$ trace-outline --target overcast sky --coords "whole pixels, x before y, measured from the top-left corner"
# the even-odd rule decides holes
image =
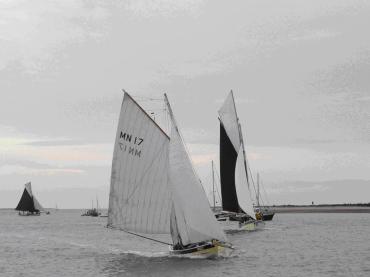
[[[0,207],[15,207],[26,182],[32,181],[33,189],[43,206],[67,208],[88,207],[97,196],[102,206],[107,206],[113,145],[124,88],[139,100],[149,97],[158,98],[167,93],[198,172],[208,193],[211,186],[211,159],[218,165],[218,149],[219,131],[217,111],[230,90],[234,91],[239,115],[245,134],[248,158],[253,174],[260,173],[270,203],[312,203],[370,202],[370,186],[370,1],[361,0],[310,0],[172,1],[122,1],[74,0],[52,1],[0,0]],[[160,109],[158,102],[138,101],[147,108]]]

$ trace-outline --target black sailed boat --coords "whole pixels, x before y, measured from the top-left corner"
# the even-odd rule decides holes
[[[220,131],[220,171],[222,203],[223,212],[216,214],[216,218],[220,221],[235,221],[239,223],[237,230],[254,230],[256,226],[256,217],[251,199],[251,192],[249,188],[249,183],[248,168],[243,138],[239,121],[236,110],[233,93],[232,90],[219,111]],[[236,228],[230,228],[234,230]]]
[[[20,200],[15,210],[19,211],[19,215],[29,216],[34,215],[40,215],[40,213],[44,211],[44,209],[32,193],[31,182],[25,184],[25,188],[22,195]]]

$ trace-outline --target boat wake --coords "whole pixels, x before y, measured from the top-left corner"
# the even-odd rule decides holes
[[[135,251],[128,250],[126,251],[120,251],[119,254],[121,257],[125,257],[129,259],[132,258],[147,258],[152,260],[153,259],[173,259],[196,260],[213,259],[211,260],[218,259],[222,259],[239,256],[236,254],[234,254],[234,251],[229,251],[210,258],[203,255],[198,255],[176,254],[172,254],[168,252],[162,251],[164,252],[155,252]]]
[[[128,250],[126,251],[120,251],[119,253],[120,255],[130,257],[128,258],[134,257],[153,258],[164,258],[170,256],[168,252],[152,252],[138,251]],[[116,252],[116,251],[117,250],[113,251]]]

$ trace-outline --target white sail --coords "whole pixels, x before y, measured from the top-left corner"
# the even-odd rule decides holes
[[[33,196],[33,200],[35,209],[40,211],[44,211],[44,209],[38,201],[35,196]]]
[[[228,136],[235,149],[236,152],[239,151],[240,145],[241,145],[239,129],[238,121],[237,116],[234,99],[232,91],[231,91],[219,111],[218,110],[220,120],[223,125]]]
[[[34,203],[34,206],[35,210],[44,211],[44,209],[33,194],[32,192],[31,183],[31,182],[25,184],[25,187],[27,191],[32,198]]]
[[[121,110],[114,149],[112,166],[110,196],[109,200],[108,223],[109,226],[135,232],[155,234],[153,233],[169,233],[170,229],[169,222],[171,207],[172,203],[171,198],[171,193],[168,186],[168,156],[169,138],[141,107],[125,92]]]
[[[171,187],[178,232],[179,232],[183,245],[215,239],[226,242],[226,238],[221,228],[210,209],[205,193],[194,171],[193,167],[178,129],[170,107],[167,101],[170,112],[171,122],[171,134],[169,154],[169,180]]]
[[[245,162],[244,152],[241,145],[239,150],[237,159],[236,163],[235,174],[235,186],[238,197],[238,201],[239,205],[245,213],[246,213],[254,219],[256,219],[252,201],[251,199],[251,195],[250,191],[248,187],[248,182],[246,173]]]

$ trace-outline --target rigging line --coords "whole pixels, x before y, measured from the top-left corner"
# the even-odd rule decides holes
[[[259,196],[258,194],[259,200],[259,201],[263,204],[259,206],[265,206],[265,203],[262,196],[261,191],[259,188],[258,192],[259,190]],[[260,184],[259,182],[259,187],[263,186],[262,185],[261,178],[259,180]],[[256,197],[257,199],[257,194]]]
[[[159,243],[167,245],[173,246],[173,244],[166,242],[165,242],[152,238],[137,234],[138,233],[131,232],[126,230],[122,228],[118,228],[111,226],[108,225],[105,227],[113,229],[117,229],[119,230],[127,233],[133,235],[146,239]]]
[[[262,188],[264,192],[266,200],[266,204],[269,205],[270,205],[270,201],[269,200],[265,189],[263,185],[262,186],[262,182],[261,181]]]
[[[257,191],[255,185],[252,172],[251,171],[249,163],[247,157],[246,158],[247,167],[250,173],[250,178],[252,182],[253,187],[255,194],[256,195],[257,195]]]
[[[171,120],[171,128],[173,124],[179,137],[185,151],[187,157],[190,163],[190,166],[197,181],[201,187],[204,193],[205,193],[204,188],[202,185],[202,182],[193,164],[193,161],[189,153],[188,147],[185,141],[179,128],[168,99],[166,93],[164,95],[165,99],[165,103],[166,103],[169,114],[169,116]],[[171,131],[172,133],[172,128]]]
[[[220,203],[222,206],[222,197],[220,195],[218,188],[218,186],[216,186],[216,190],[219,197]],[[219,174],[216,168],[215,167],[215,171],[216,173],[218,178],[219,184],[221,183]]]
[[[163,101],[161,100],[163,99],[154,97],[139,95],[135,94],[135,99],[139,99],[139,101]]]
[[[262,204],[262,206],[266,206],[266,204],[262,196],[261,189],[259,189],[260,194],[259,195],[259,199]],[[262,187],[263,189],[262,184],[261,177],[259,180],[260,182],[259,187],[261,188]]]

